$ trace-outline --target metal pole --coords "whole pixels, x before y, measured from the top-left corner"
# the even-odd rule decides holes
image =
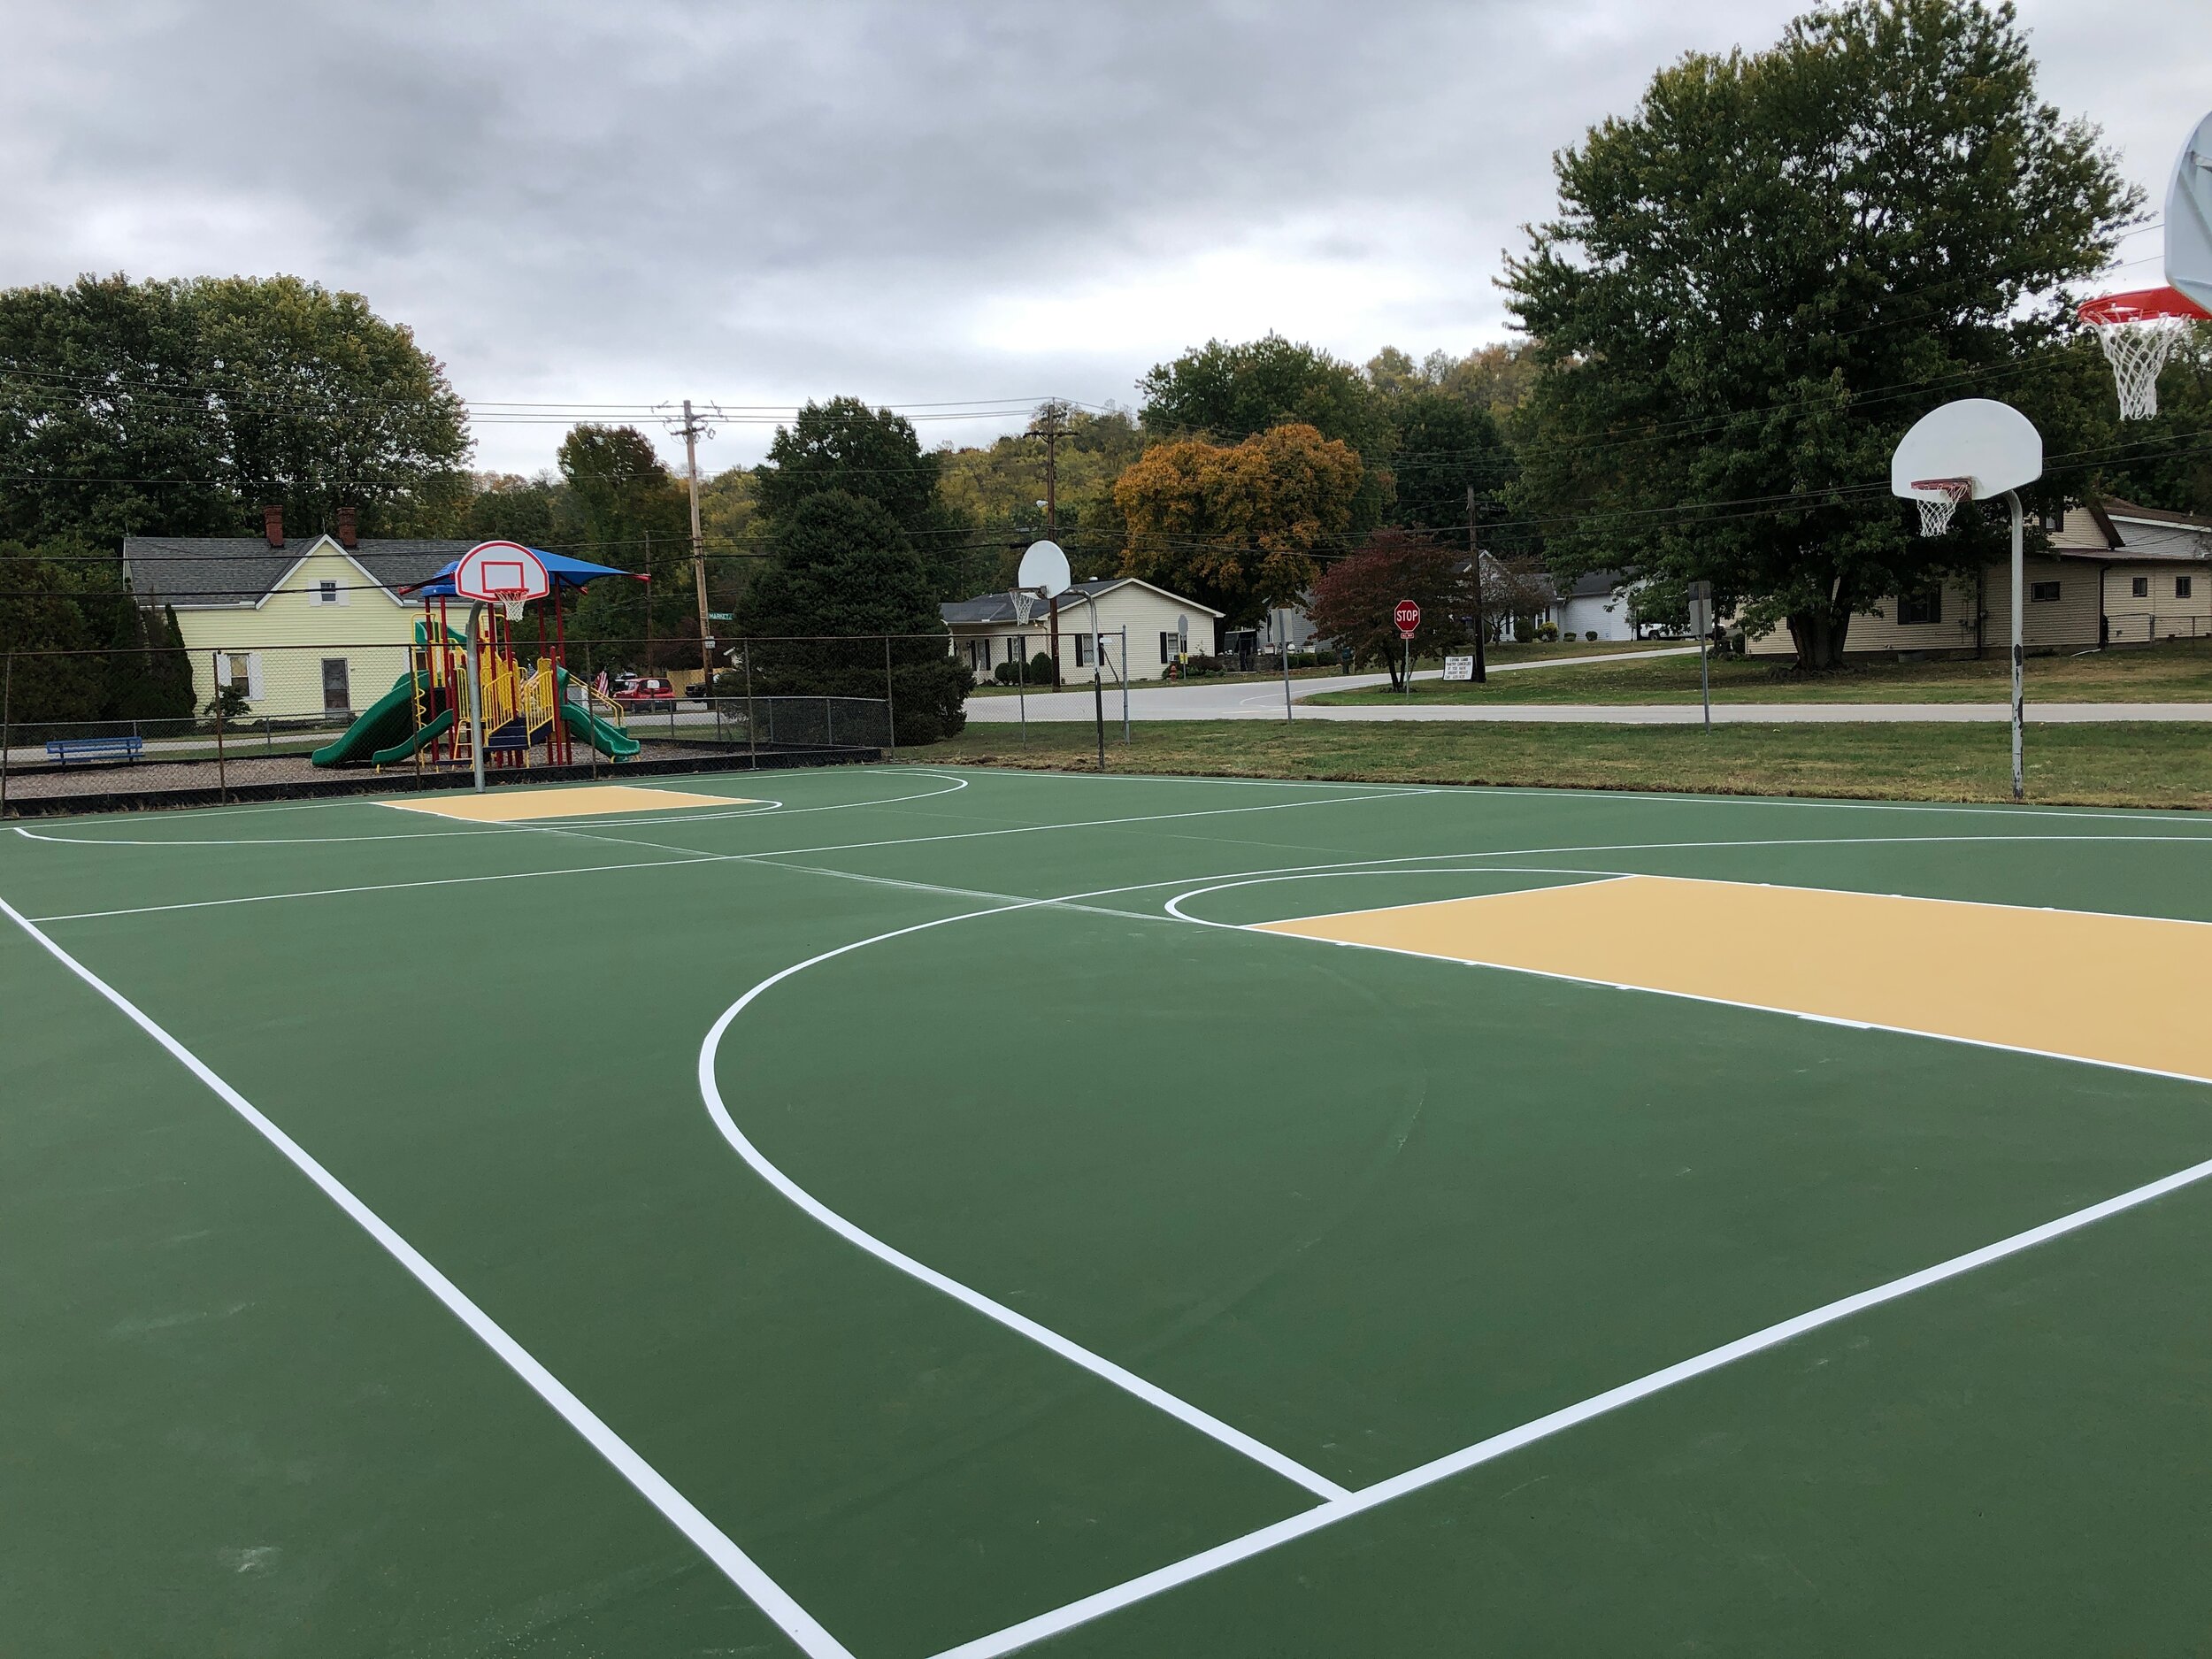
[[[1096,730],[1098,768],[1102,772],[1106,769],[1102,699],[1102,682],[1099,648],[1101,641],[1096,626],[1095,595],[1088,595],[1090,611],[1089,620],[1094,672],[1094,713]]]
[[[1287,617],[1285,613],[1280,626],[1280,650],[1286,724],[1293,723],[1294,718],[1288,658],[1288,630]]]
[[[1025,634],[1018,640],[1018,653],[1021,658],[1018,677],[1018,707],[1019,715],[1021,741],[1025,745],[1026,741],[1025,692],[1025,675],[1028,658]]]
[[[2011,560],[2012,611],[2011,624],[2011,774],[2013,799],[2022,801],[2024,794],[2024,516],[2022,503],[2016,490],[2006,492],[2011,517]]]
[[[1710,634],[1709,627],[1701,640],[1701,676],[1703,707],[1703,725],[1706,731],[1710,731],[1709,653]]]
[[[1125,624],[1121,630],[1121,643],[1120,674],[1122,695],[1122,705],[1125,746],[1131,744],[1130,687],[1127,662],[1128,651],[1128,627]]]
[[[1410,690],[1411,664],[1410,648],[1413,635],[1409,633],[1402,635],[1403,648],[1403,681],[1402,688],[1402,696],[1409,699]]]
[[[1473,677],[1476,683],[1486,683],[1486,621],[1485,618],[1481,582],[1481,555],[1478,546],[1476,527],[1477,499],[1475,488],[1470,484],[1465,494],[1468,519],[1468,545],[1471,555],[1474,617],[1475,652]]]
[[[884,639],[884,653],[887,694],[887,721],[888,728],[888,758],[895,762],[896,756],[895,695],[893,687],[891,637],[887,634]]]
[[[227,779],[225,750],[224,687],[219,672],[224,653],[213,652],[211,656],[211,673],[216,690],[214,701],[219,781],[219,801],[227,803]]]
[[[473,790],[480,794],[486,790],[481,686],[481,654],[478,626],[484,606],[482,602],[472,602],[467,621],[469,679],[469,712],[472,748]]]
[[[750,665],[750,641],[742,644],[748,716],[749,756],[753,769],[757,771],[757,720],[753,692]]]
[[[9,763],[9,748],[12,741],[11,720],[12,703],[12,651],[6,654],[4,664],[0,664],[0,818],[4,818],[6,810]]]

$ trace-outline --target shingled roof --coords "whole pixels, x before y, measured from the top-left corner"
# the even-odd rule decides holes
[[[259,604],[302,558],[326,541],[329,550],[346,553],[388,590],[422,584],[468,549],[471,541],[364,539],[353,549],[342,549],[334,538],[315,535],[288,538],[281,546],[272,546],[265,537],[128,537],[122,543],[121,558],[133,591],[142,601],[170,603],[180,609],[227,609]]]

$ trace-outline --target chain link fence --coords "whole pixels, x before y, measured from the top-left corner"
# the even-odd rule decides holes
[[[451,693],[434,692],[419,623],[414,635],[306,643],[235,639],[176,650],[20,651],[0,654],[0,813],[69,796],[127,805],[129,797],[312,794],[325,788],[448,787],[470,773],[465,672]],[[715,648],[710,671],[641,667],[665,654],[667,641],[575,641],[557,654],[565,667],[538,682],[557,692],[484,742],[488,771],[570,776],[875,757],[913,738],[918,718],[901,718],[894,697],[913,680],[884,635],[826,641],[726,641]],[[553,643],[516,639],[510,647],[518,680],[536,680],[557,658]],[[453,713],[440,734],[424,735],[449,703]],[[446,641],[457,664],[467,656],[457,634]]]

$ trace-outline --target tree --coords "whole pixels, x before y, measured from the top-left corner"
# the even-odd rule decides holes
[[[2202,324],[2175,349],[2159,379],[2159,414],[2146,422],[2126,424],[2120,434],[2124,445],[2105,465],[2099,483],[2109,493],[2139,504],[2202,515],[2212,515],[2212,452],[2207,452],[2203,435],[2212,426],[2212,324]]]
[[[2110,400],[2093,401],[2077,354],[2060,347],[2072,308],[2062,285],[2098,270],[2138,203],[2087,124],[2066,121],[2036,97],[2034,66],[2013,11],[1937,0],[1849,0],[1798,19],[1768,52],[1690,56],[1656,74],[1634,115],[1606,121],[1556,159],[1561,208],[1504,282],[1541,366],[1527,410],[1519,503],[1561,523],[1546,531],[1549,560],[1562,574],[1624,565],[1663,580],[1709,580],[1754,627],[1786,619],[1803,668],[1839,664],[1852,613],[1999,549],[1999,530],[1971,514],[1947,542],[1922,542],[1885,488],[1889,453],[1907,425],[1937,403],[1978,392],[2004,396],[2039,421],[2053,453],[2089,447]]]
[[[974,562],[966,592],[1004,589],[1013,583],[1021,547],[1043,534],[1046,444],[1034,431],[1002,436],[988,447],[942,451],[939,498],[945,511],[964,525],[986,557]],[[1079,410],[1064,411],[1056,465],[1058,537],[1079,579],[1107,574],[1119,569],[1126,529],[1112,494],[1116,479],[1143,452],[1144,436],[1128,412],[1110,408],[1098,413]]]
[[[826,403],[806,403],[790,427],[779,426],[764,463],[757,469],[759,511],[772,522],[788,516],[812,494],[835,490],[878,503],[899,524],[922,557],[941,600],[965,596],[967,529],[938,503],[941,456],[923,449],[910,421],[887,408],[871,409],[859,398],[838,396]]]
[[[1314,581],[1316,552],[1340,546],[1350,528],[1364,472],[1352,448],[1302,424],[1276,427],[1231,446],[1191,438],[1156,445],[1121,474],[1113,494],[1128,527],[1122,571],[1221,610],[1233,626],[1256,618],[1267,606],[1294,603]]]
[[[687,497],[646,436],[634,427],[583,424],[572,428],[560,445],[557,460],[570,498],[577,534],[572,544],[581,557],[647,576],[645,584],[603,580],[588,586],[576,602],[572,632],[578,638],[653,641],[654,649],[639,653],[639,664],[648,667],[696,666],[699,657],[696,606],[689,544]]]
[[[1390,496],[1391,426],[1382,399],[1357,368],[1310,345],[1271,333],[1259,340],[1233,345],[1215,339],[1148,372],[1137,383],[1143,398],[1141,416],[1147,431],[1170,439],[1200,436],[1231,445],[1286,425],[1305,426],[1350,448],[1363,467],[1351,527],[1363,530],[1379,522]]]
[[[75,534],[105,543],[129,533],[220,534],[243,529],[259,505],[282,503],[289,523],[304,530],[330,525],[334,506],[357,506],[363,529],[373,534],[386,517],[420,514],[426,498],[453,488],[469,447],[463,407],[435,360],[419,349],[408,329],[377,318],[362,297],[288,278],[135,282],[119,275],[0,292],[0,469],[11,480],[0,497],[0,533],[34,540]]]
[[[1463,541],[1468,518],[1467,491],[1474,489],[1479,543],[1495,552],[1519,552],[1532,549],[1535,539],[1517,525],[1495,533],[1484,528],[1511,518],[1507,494],[1518,477],[1518,466],[1495,420],[1486,408],[1438,389],[1420,388],[1393,399],[1399,443],[1391,461],[1398,488],[1391,518],[1402,526],[1456,534]]]
[[[1474,606],[1467,555],[1424,533],[1389,527],[1371,534],[1358,550],[1333,563],[1314,584],[1310,613],[1318,636],[1352,652],[1354,666],[1387,668],[1394,689],[1401,688],[1404,649],[1392,614],[1398,600],[1410,598],[1421,606],[1422,618],[1414,641],[1417,653],[1432,656],[1472,642]]]
[[[823,491],[804,497],[774,521],[770,559],[751,581],[736,612],[757,695],[834,695],[879,699],[885,695],[885,645],[878,639],[819,639],[792,636],[892,635],[888,644],[896,741],[920,745],[957,733],[964,726],[964,701],[973,680],[967,664],[949,656],[949,640],[927,571],[899,525],[881,504],[842,491]]]

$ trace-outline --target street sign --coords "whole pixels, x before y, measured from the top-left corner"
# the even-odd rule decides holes
[[[1471,683],[1473,679],[1474,657],[1470,656],[1447,656],[1444,660],[1442,678],[1445,681],[1464,681]]]
[[[1712,627],[1712,590],[1710,582],[1697,581],[1688,584],[1688,609],[1690,631],[1693,637],[1703,638],[1709,634]]]
[[[1411,599],[1402,599],[1394,607],[1394,621],[1402,639],[1410,640],[1417,629],[1421,617],[1420,606]]]

